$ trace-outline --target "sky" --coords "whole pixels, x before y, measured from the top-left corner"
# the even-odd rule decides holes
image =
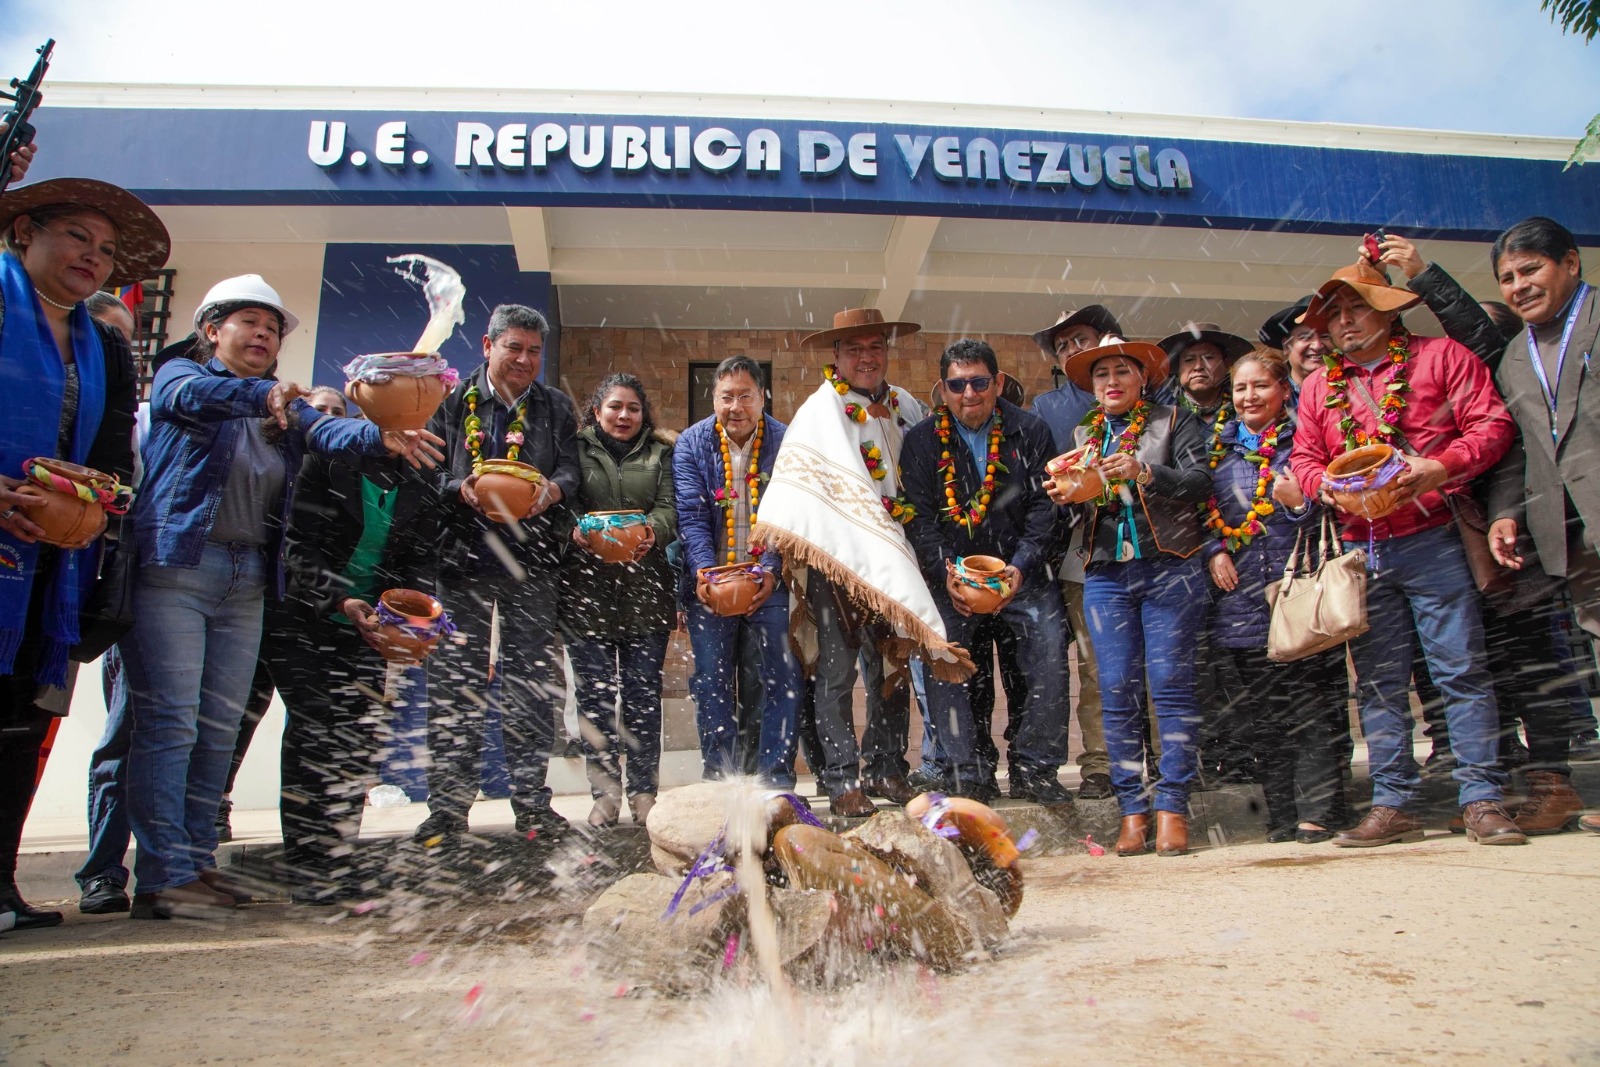
[[[418,0],[281,0],[254,6],[206,0],[168,0],[152,5],[65,0],[0,0],[0,81],[25,73],[46,36],[58,40],[50,78],[73,82],[443,87],[645,91],[865,98],[1313,121],[1578,138],[1600,107],[1600,47],[1562,34],[1534,0],[1342,0],[1337,5],[1297,0],[1147,0],[1137,3],[1072,0],[808,0],[804,3],[631,0],[454,0],[426,5]]]

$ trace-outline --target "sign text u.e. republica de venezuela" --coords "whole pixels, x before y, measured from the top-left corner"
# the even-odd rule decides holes
[[[899,167],[910,180],[1051,186],[1186,191],[1194,187],[1190,165],[1182,150],[1145,144],[1092,144],[1041,139],[1002,140],[937,131],[883,134],[874,130],[797,129],[789,141],[765,126],[741,134],[722,126],[599,124],[458,121],[446,158],[460,171],[542,172],[555,167],[570,167],[582,172],[693,172],[760,175],[793,172],[813,179],[845,174],[870,182],[886,167]],[[423,144],[411,134],[407,120],[378,122],[370,146],[360,144],[347,121],[319,119],[309,122],[308,159],[322,168],[381,166],[399,169],[434,165],[440,146]]]

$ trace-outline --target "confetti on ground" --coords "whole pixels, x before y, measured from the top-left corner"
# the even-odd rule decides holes
[[[374,901],[362,901],[353,906],[351,910],[353,915],[363,915],[375,910],[378,906],[378,902]]]
[[[465,1002],[468,1004],[474,1004],[481,997],[484,987],[481,982],[472,986],[467,992],[465,996]]]
[[[1017,841],[1016,846],[1019,851],[1025,851],[1032,847],[1037,841],[1039,837],[1038,831],[1034,828],[1030,828]]]
[[[739,934],[736,932],[728,936],[723,959],[723,969],[725,970],[731,967],[737,955],[739,944]]]
[[[1290,1014],[1293,1018],[1311,1022],[1316,1022],[1320,1020],[1320,1013],[1316,1011],[1307,1009],[1297,1009]]]
[[[430,958],[430,954],[426,951],[418,951],[411,956],[408,960],[408,966],[419,966],[427,962]]]
[[[1093,857],[1105,856],[1105,849],[1100,845],[1094,842],[1092,838],[1092,834],[1086,834],[1085,838],[1081,839],[1086,846],[1089,854]]]

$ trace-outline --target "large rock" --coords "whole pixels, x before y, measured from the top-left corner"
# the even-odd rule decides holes
[[[638,986],[675,994],[700,992],[709,988],[719,975],[728,935],[743,928],[743,899],[736,895],[724,897],[692,915],[695,906],[732,884],[733,874],[724,873],[692,882],[672,917],[663,917],[682,880],[651,874],[632,874],[613,885],[584,913],[583,926],[587,957],[596,971]]]
[[[687,871],[707,846],[723,832],[727,819],[732,786],[724,782],[699,782],[660,793],[647,823],[656,867],[664,873]]]
[[[913,875],[919,887],[945,906],[967,928],[978,943],[992,948],[1007,935],[1008,927],[1005,910],[994,891],[978,884],[968,863],[958,848],[900,811],[883,811],[843,835],[895,868]]]

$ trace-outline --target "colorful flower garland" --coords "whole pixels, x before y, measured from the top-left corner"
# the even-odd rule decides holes
[[[469,385],[464,397],[468,412],[463,421],[466,449],[471,457],[474,473],[478,473],[483,463],[482,448],[487,436],[482,428],[482,422],[477,413],[477,406],[481,396],[475,381]],[[512,414],[504,439],[508,447],[504,459],[516,463],[524,439],[526,399],[518,403]]]
[[[1120,435],[1117,453],[1133,456],[1147,424],[1151,406],[1148,401],[1141,400],[1129,411],[1129,425]],[[1096,404],[1080,425],[1089,427],[1084,448],[1089,456],[1097,457],[1102,456],[1107,424],[1107,417],[1102,405]],[[1105,479],[1107,488],[1100,499],[1101,504],[1109,502],[1117,488],[1127,484],[1127,479]]]
[[[981,488],[963,505],[957,498],[956,471],[957,465],[951,454],[951,412],[947,405],[941,405],[935,412],[937,436],[941,446],[941,457],[938,465],[943,474],[945,503],[940,512],[949,520],[963,527],[970,537],[975,535],[975,530],[986,518],[995,487],[996,472],[1009,473],[999,459],[1003,430],[1001,413],[996,407],[988,439],[988,448]]]
[[[880,497],[886,509],[891,518],[903,525],[908,524],[915,518],[916,508],[903,495],[898,497]]]
[[[739,497],[733,483],[733,469],[728,438],[719,420],[715,423],[723,467],[724,485],[715,491],[714,498],[725,510],[725,525],[727,549],[726,562],[731,565],[737,562],[734,504]],[[759,468],[760,453],[764,435],[764,418],[757,424],[745,479],[749,500],[750,517],[753,522],[759,505],[761,478]],[[749,546],[748,553],[753,559],[761,554],[761,546]]]
[[[1229,401],[1224,400],[1219,405],[1216,417],[1213,422],[1208,452],[1210,469],[1215,470],[1226,449],[1221,442],[1222,432],[1228,421],[1232,419],[1235,414]]]
[[[841,397],[847,395],[851,390],[849,383],[839,378],[835,365],[829,364],[823,367],[823,374],[825,379]],[[869,412],[868,407],[848,401],[845,405],[845,412],[848,418],[863,425],[868,420]],[[886,402],[896,422],[903,427],[907,424],[900,414],[900,400],[893,387],[887,389]]]
[[[864,464],[874,481],[881,481],[887,476],[887,470],[883,463],[882,453],[877,444],[872,442],[859,445]]]
[[[1325,408],[1340,411],[1339,428],[1344,435],[1346,452],[1374,442],[1391,444],[1398,433],[1398,421],[1407,404],[1404,394],[1410,391],[1408,377],[1410,333],[1398,323],[1387,345],[1387,356],[1394,369],[1390,380],[1378,402],[1379,410],[1375,435],[1370,435],[1358,426],[1349,401],[1349,381],[1343,364],[1344,354],[1341,350],[1324,354],[1323,361],[1328,387]]]
[[[1222,518],[1217,497],[1213,495],[1209,498],[1204,519],[1206,526],[1222,540],[1227,551],[1234,554],[1264,530],[1262,520],[1276,510],[1268,498],[1270,487],[1275,478],[1271,465],[1280,431],[1286,425],[1287,419],[1281,420],[1264,432],[1256,449],[1243,457],[1258,466],[1258,477],[1252,502],[1244,520],[1236,527],[1228,526]]]

